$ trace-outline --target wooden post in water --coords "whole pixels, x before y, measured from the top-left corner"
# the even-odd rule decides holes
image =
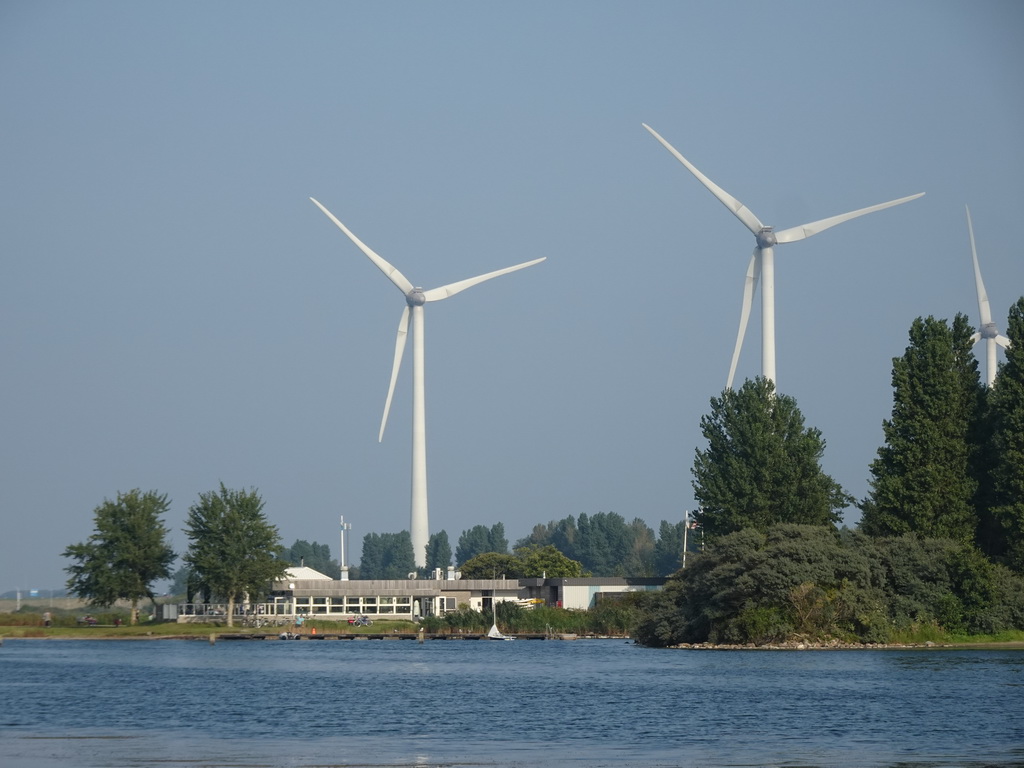
[[[215,645],[216,639],[216,635],[215,633],[211,633],[209,637],[209,643],[211,646]]]
[[[420,626],[418,633],[418,643],[423,644],[425,639],[425,635],[424,628]]]

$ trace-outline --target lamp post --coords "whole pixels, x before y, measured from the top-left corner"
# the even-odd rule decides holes
[[[346,553],[346,531],[351,530],[351,525],[344,522],[343,514],[340,518],[340,552],[339,556],[340,564],[340,578],[343,582],[348,580],[348,567]]]
[[[689,511],[684,509],[683,519],[684,529],[682,561],[682,568],[685,568],[686,563],[687,545],[687,540],[689,525]]]

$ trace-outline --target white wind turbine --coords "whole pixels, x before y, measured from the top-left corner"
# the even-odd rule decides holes
[[[411,316],[413,331],[413,394],[411,520],[410,532],[416,564],[422,568],[425,564],[425,549],[429,539],[427,491],[425,420],[424,352],[424,303],[448,298],[466,289],[488,280],[544,261],[545,257],[425,291],[415,286],[397,269],[368,247],[316,199],[310,198],[384,274],[403,293],[406,303],[398,328],[393,366],[378,441],[382,440],[403,355]]]
[[[986,343],[987,371],[987,387],[992,387],[996,376],[997,364],[997,344],[1005,349],[1009,347],[1011,341],[1006,337],[1000,334],[992,318],[989,300],[982,278],[976,250],[972,224],[969,207],[965,206],[970,238],[981,326],[979,331],[972,336],[972,344],[984,339]]]
[[[776,378],[774,283],[774,245],[798,241],[849,220],[921,197],[924,193],[917,194],[795,227],[776,232],[773,227],[764,225],[751,211],[705,176],[654,130],[649,125],[642,125],[671,153],[722,203],[754,234],[757,243],[748,266],[745,283],[739,328],[726,387],[732,386],[750,312],[754,292],[760,279],[762,283],[762,375],[774,383]]]

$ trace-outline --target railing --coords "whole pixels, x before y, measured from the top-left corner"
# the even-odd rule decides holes
[[[233,623],[256,626],[271,625],[283,625],[292,623],[296,616],[292,602],[273,602],[271,603],[245,603],[235,605],[232,616]],[[177,623],[196,623],[226,621],[228,614],[228,603],[178,603]]]

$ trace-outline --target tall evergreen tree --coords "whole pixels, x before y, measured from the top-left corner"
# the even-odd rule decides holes
[[[488,535],[490,551],[503,554],[508,552],[508,540],[506,536],[503,523],[497,521],[491,528]]]
[[[311,543],[305,540],[296,540],[291,547],[285,550],[282,558],[293,565],[303,565],[336,579],[340,577],[340,566],[338,562],[331,559],[329,545],[315,542]]]
[[[656,544],[655,536],[653,531],[641,518],[635,518],[632,522],[628,524],[629,538],[629,550],[625,557],[623,562],[617,569],[623,576],[640,576],[645,577],[655,575],[654,568],[654,555]]]
[[[477,525],[461,533],[456,547],[455,556],[456,562],[459,566],[476,556],[490,551],[489,531],[484,525]]]
[[[684,521],[673,524],[666,521],[661,521],[659,529],[658,539],[655,545],[654,556],[654,570],[656,575],[661,576],[671,575],[681,568],[684,539]],[[688,549],[693,550],[693,537],[688,537],[687,544]]]
[[[853,501],[819,465],[826,445],[819,430],[805,427],[803,417],[792,397],[777,394],[770,379],[747,380],[739,390],[727,390],[711,401],[711,413],[701,418],[702,433],[709,443],[705,450],[697,449],[693,468],[695,497],[703,508],[696,516],[706,535],[711,538],[749,527],[764,531],[781,522],[830,526],[839,521],[841,509]]]
[[[168,531],[162,519],[169,507],[167,496],[150,491],[144,493],[136,489],[119,495],[115,501],[106,500],[94,510],[95,531],[86,542],[68,546],[62,555],[75,561],[64,569],[70,574],[66,585],[69,591],[94,605],[106,607],[121,599],[131,601],[131,624],[137,623],[139,602],[144,598],[154,599],[152,585],[154,581],[170,577],[170,567],[176,557],[167,542]]]
[[[452,563],[452,549],[446,531],[443,530],[430,536],[426,548],[426,570],[428,574],[432,573],[435,569],[439,568],[444,572]]]
[[[463,532],[459,539],[456,549],[455,556],[456,561],[459,566],[478,555],[489,552],[504,554],[508,552],[508,543],[504,530],[503,523],[495,523],[490,529],[483,525],[477,525]]]
[[[889,536],[907,533],[966,542],[975,540],[978,521],[973,502],[978,485],[975,473],[975,442],[983,393],[976,360],[971,351],[971,328],[964,315],[958,313],[951,327],[945,320],[916,318],[910,330],[910,343],[903,356],[893,359],[894,402],[891,418],[883,422],[885,441],[871,465],[871,494],[859,504],[862,510],[861,530],[870,535]]]
[[[362,555],[360,563],[360,578],[366,580],[402,580],[408,578],[408,574],[417,571],[414,558],[411,537],[409,531],[402,531],[398,533],[368,534],[364,537]]]
[[[1024,573],[1024,296],[1010,310],[1007,334],[1011,345],[1006,351],[1006,362],[1000,369],[988,398],[992,420],[992,467],[988,479],[992,489],[993,517],[1002,526],[1003,540],[1002,549],[1010,566]]]
[[[227,626],[233,626],[234,605],[244,599],[259,601],[269,590],[272,581],[283,577],[288,565],[281,557],[283,550],[277,528],[269,523],[263,511],[264,503],[256,490],[242,491],[227,489],[222,482],[219,490],[201,494],[198,502],[191,505],[185,531],[191,543],[184,559],[203,591],[225,599],[228,604]]]

